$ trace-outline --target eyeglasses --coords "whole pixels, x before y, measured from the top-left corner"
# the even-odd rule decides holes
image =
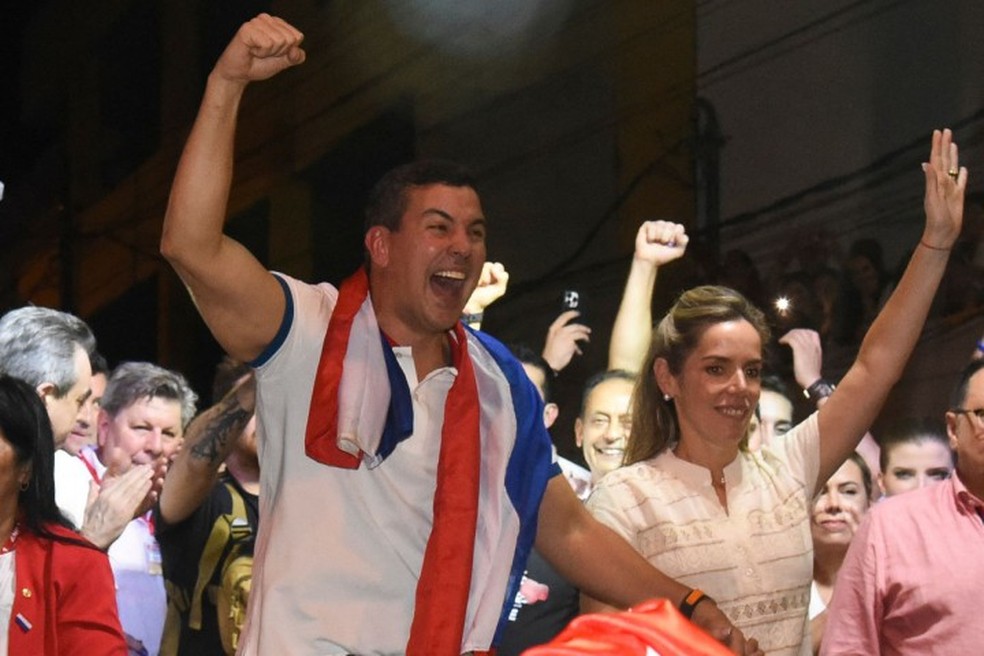
[[[971,409],[959,408],[953,408],[949,411],[958,414],[964,414],[969,416],[973,416],[977,424],[984,426],[984,408]]]

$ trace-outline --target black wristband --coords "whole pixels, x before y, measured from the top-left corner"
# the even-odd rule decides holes
[[[707,595],[702,590],[694,588],[690,590],[681,602],[678,607],[680,611],[687,619],[691,619],[696,608],[702,601],[707,600],[714,603],[714,600]]]
[[[804,394],[807,399],[815,403],[822,399],[830,396],[836,387],[824,379],[820,378],[805,389],[804,390]]]

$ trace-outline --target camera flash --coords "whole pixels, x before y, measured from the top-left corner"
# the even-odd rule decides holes
[[[783,296],[779,296],[775,301],[775,308],[780,314],[784,315],[790,310],[791,304],[788,298]]]

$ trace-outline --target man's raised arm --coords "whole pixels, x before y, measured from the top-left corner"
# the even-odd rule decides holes
[[[262,13],[241,27],[218,60],[209,77],[201,106],[178,166],[165,217],[160,249],[188,288],[199,311],[215,337],[229,354],[244,361],[253,360],[274,337],[283,316],[285,299],[277,281],[242,245],[223,234],[233,170],[235,129],[239,106],[246,86],[253,81],[266,79],[305,60],[305,52],[299,47],[304,35],[280,19]]]

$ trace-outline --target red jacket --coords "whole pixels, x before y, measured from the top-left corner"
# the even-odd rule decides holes
[[[8,632],[8,653],[52,656],[61,654],[112,655],[126,656],[127,650],[117,611],[114,580],[107,555],[95,548],[60,542],[39,537],[29,530],[22,530],[15,543],[15,557],[16,569],[15,594]],[[53,534],[81,540],[79,535],[60,526],[50,525],[46,528]]]

